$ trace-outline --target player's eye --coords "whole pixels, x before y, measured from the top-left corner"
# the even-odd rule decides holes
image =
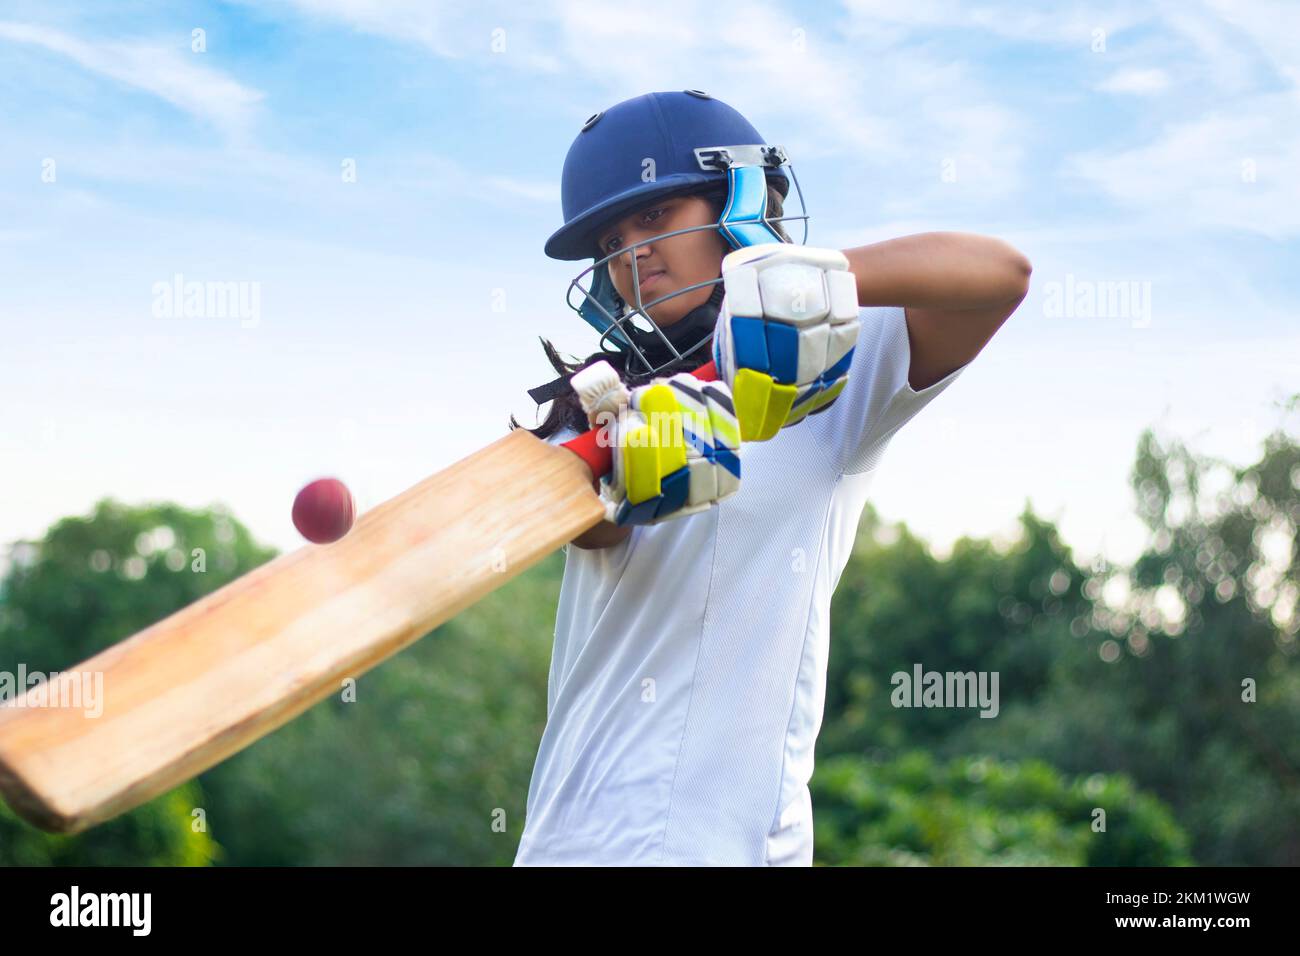
[[[667,211],[669,207],[659,207],[648,211],[642,215],[642,224],[649,224],[654,222],[661,218]],[[606,238],[601,247],[607,254],[613,252],[616,248],[621,239],[616,235]]]

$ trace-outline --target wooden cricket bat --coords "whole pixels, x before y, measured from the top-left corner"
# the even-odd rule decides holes
[[[611,469],[610,449],[597,443],[595,429],[561,446],[550,445],[519,429],[364,514],[345,537],[330,545],[309,545],[284,554],[0,708],[0,793],[25,820],[52,832],[76,833],[159,796],[249,745],[342,688],[343,679],[360,676],[604,519],[604,509],[591,482]],[[102,712],[96,718],[80,708],[40,706],[40,699],[60,701],[61,685],[87,674],[103,674]],[[705,380],[717,376],[711,363],[693,373]]]

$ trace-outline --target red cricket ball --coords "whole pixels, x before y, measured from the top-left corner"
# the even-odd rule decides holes
[[[293,505],[292,514],[294,525],[305,538],[314,543],[330,543],[343,537],[352,526],[355,514],[355,505],[350,490],[340,481],[333,478],[321,478],[310,483],[298,492]]]

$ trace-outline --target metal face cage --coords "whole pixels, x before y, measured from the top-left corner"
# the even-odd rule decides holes
[[[710,340],[707,333],[694,343],[676,341],[655,323],[647,311],[670,299],[708,286],[721,286],[721,275],[644,301],[641,294],[636,249],[686,233],[716,229],[730,249],[770,242],[784,242],[772,224],[802,220],[803,228],[799,244],[807,245],[808,217],[798,178],[780,146],[747,145],[697,148],[694,152],[701,169],[727,172],[727,199],[718,222],[683,228],[622,247],[596,261],[570,282],[565,302],[600,333],[600,350],[611,353],[630,353],[640,367],[627,366],[628,373],[652,375],[697,352]],[[795,188],[786,190],[786,202],[795,194],[799,201],[799,213],[768,217],[767,170],[780,168]],[[620,256],[631,256],[634,303],[625,302],[615,289],[607,264]],[[656,364],[637,341],[658,343],[669,357]],[[701,191],[697,189],[655,197],[659,199]],[[575,305],[575,292],[581,294]]]

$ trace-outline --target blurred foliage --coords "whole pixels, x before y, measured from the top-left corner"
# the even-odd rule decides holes
[[[132,865],[165,866],[204,866],[217,861],[221,851],[209,834],[193,825],[192,810],[201,802],[198,784],[191,782],[129,813],[75,836],[49,834],[27,825],[0,800],[0,866],[109,866]]]
[[[1053,525],[1025,507],[1014,544],[962,539],[940,560],[903,525],[885,526],[868,504],[855,550],[834,596],[826,707],[812,787],[819,864],[1061,865],[1296,864],[1300,859],[1300,672],[1296,660],[1300,448],[1281,431],[1267,438],[1258,463],[1232,467],[1146,432],[1139,443],[1131,483],[1151,540],[1132,568],[1077,564]],[[563,553],[556,553],[357,681],[355,702],[336,695],[187,786],[73,839],[40,834],[0,807],[0,864],[217,863],[237,865],[509,864],[519,843],[532,764],[545,719],[546,685]],[[106,499],[89,517],[61,520],[10,569],[0,588],[0,671],[65,669],[273,557],[225,511],[193,512],[169,505],[125,506]],[[894,708],[890,676],[918,664],[928,671],[998,672],[1000,713],[987,720],[974,708]],[[1091,829],[1096,809],[1105,810],[1106,832]],[[208,829],[194,833],[197,809]]]
[[[1163,803],[1138,791],[1124,778],[1099,774],[1067,780],[1059,771],[1040,761],[1002,762],[986,757],[962,757],[938,764],[927,751],[909,751],[893,759],[836,756],[819,766],[812,785],[817,863],[828,865],[1034,866],[1188,866],[1187,839]]]
[[[269,559],[274,552],[257,547],[246,530],[223,511],[191,511],[169,504],[129,507],[106,498],[86,517],[68,517],[53,525],[28,559],[14,562],[0,589],[0,669],[14,674],[20,665],[45,674],[65,670]],[[220,852],[210,835],[197,826],[191,811],[201,803],[199,784],[191,782],[130,813],[75,837],[48,835],[29,826],[0,804],[0,864],[108,865],[113,864],[203,865],[216,859]]]
[[[357,681],[355,703],[333,697],[203,776],[216,836],[234,862],[253,865],[462,865],[511,864],[522,832],[529,777],[545,721],[546,689],[555,601],[563,568],[563,552],[558,552]]]
[[[6,660],[23,660],[43,672],[64,670],[270,559],[276,552],[257,546],[246,529],[223,510],[192,511],[170,504],[130,507],[106,498],[97,504],[90,516],[64,518],[49,530],[30,562],[15,561],[0,591],[0,651]]]
[[[894,708],[890,702],[891,674],[902,671],[910,674],[914,664],[938,671],[998,671],[1004,713],[1009,692],[1027,689],[1037,694],[1049,685],[1053,668],[1061,664],[1061,647],[1068,647],[1071,622],[1087,611],[1088,603],[1081,593],[1086,574],[1075,566],[1055,529],[1026,510],[1021,517],[1022,537],[1007,554],[999,554],[989,542],[960,539],[947,560],[935,559],[905,525],[883,529],[873,508],[867,505],[854,554],[841,577],[832,604],[832,647],[827,689],[826,718],[819,740],[819,754],[860,752],[870,747],[896,749],[921,745],[943,751],[945,740],[972,721],[996,724],[967,710],[947,708]]]
[[[1296,655],[1300,556],[1294,544],[1300,519],[1300,446],[1280,429],[1266,439],[1259,462],[1240,468],[1194,454],[1176,440],[1162,445],[1149,429],[1140,438],[1132,476],[1138,512],[1150,531],[1147,548],[1131,569],[1076,565],[1054,529],[1025,509],[1018,541],[1003,554],[985,541],[960,540],[947,560],[936,560],[905,527],[884,528],[868,508],[853,557],[834,596],[826,720],[818,742],[818,763],[840,756],[888,761],[921,746],[940,760],[982,753],[1007,762],[1042,761],[1070,775],[1121,774],[1166,803],[1190,838],[1193,859],[1211,865],[1295,865],[1300,862],[1300,669]],[[999,671],[999,717],[982,719],[974,708],[895,709],[890,702],[890,676],[917,663],[933,671]]]
[[[216,861],[232,865],[510,863],[519,840],[532,762],[545,720],[546,684],[556,591],[564,565],[558,551],[520,578],[357,681],[355,703],[333,697],[187,786],[73,839],[46,835],[17,820],[7,808],[0,815],[0,864],[201,863]],[[0,670],[64,670],[272,558],[276,552],[256,545],[245,527],[222,511],[193,512],[171,505],[132,508],[105,499],[89,517],[59,521],[36,547],[32,561],[14,563],[0,591]],[[200,808],[208,830],[199,841],[191,836],[192,812]],[[205,570],[193,562],[194,549],[201,549]]]

